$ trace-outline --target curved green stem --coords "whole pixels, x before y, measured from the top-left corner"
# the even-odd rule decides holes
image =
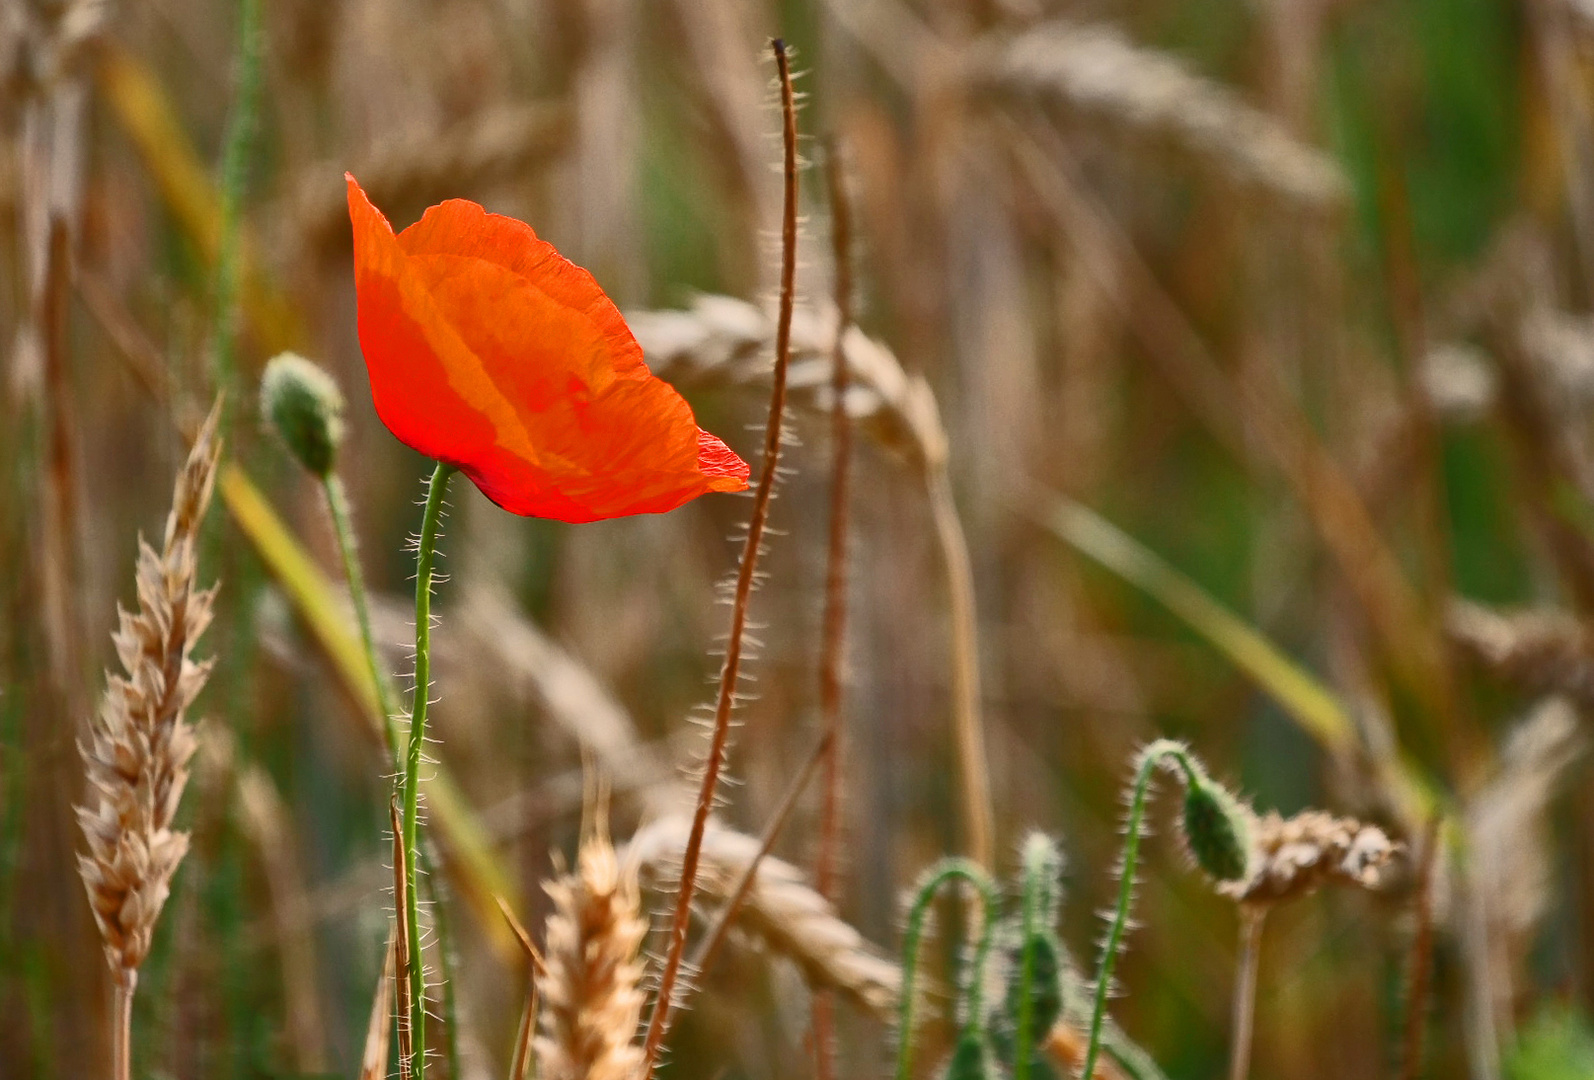
[[[416,872],[417,860],[418,788],[430,688],[429,663],[431,617],[430,608],[437,540],[440,530],[444,497],[454,467],[439,461],[430,479],[418,547],[415,604],[415,679],[402,785],[403,813],[403,841],[407,854],[408,896],[409,980],[411,992],[413,1063],[411,1075],[415,1080],[424,1080],[425,1053],[425,990],[420,934]]]
[[[366,658],[382,715],[384,737],[396,768],[402,763],[403,737],[397,722],[399,709],[391,679],[382,667],[374,640],[367,591],[358,557],[356,540],[346,490],[335,472],[323,477],[323,485]]]
[[[1106,1008],[1106,1001],[1113,971],[1126,929],[1132,900],[1143,820],[1152,775],[1163,760],[1171,757],[1181,766],[1188,780],[1195,775],[1183,744],[1164,739],[1153,742],[1142,751],[1134,780],[1122,858],[1120,888],[1115,912],[1102,948],[1094,990],[1094,999],[1086,1052],[1080,1076],[1088,1080],[1094,1076],[1094,1067],[1100,1051]]]
[[[983,1022],[983,994],[984,974],[997,912],[994,884],[981,868],[970,860],[956,858],[944,860],[933,868],[918,890],[909,911],[905,935],[899,1010],[896,1080],[910,1080],[915,996],[914,991],[919,949],[929,908],[941,886],[954,879],[966,881],[978,891],[982,908],[982,926],[967,992],[967,1012],[966,1029],[978,1032]]]

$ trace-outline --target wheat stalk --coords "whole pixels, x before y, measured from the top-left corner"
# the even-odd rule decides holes
[[[138,611],[119,610],[119,626],[112,639],[126,675],[110,675],[102,707],[79,748],[88,778],[88,793],[76,812],[88,845],[78,862],[117,991],[115,1051],[119,1076],[127,1076],[130,1008],[138,970],[149,951],[154,926],[168,895],[171,878],[188,849],[188,835],[171,828],[198,740],[183,715],[206,681],[212,663],[190,658],[191,649],[210,621],[215,590],[196,589],[198,531],[213,487],[220,450],[217,434],[220,401],[205,422],[178,477],[160,552],[141,540],[137,568]]]
[[[541,1080],[637,1080],[645,1061],[637,1038],[644,996],[640,984],[643,967],[639,950],[649,927],[641,913],[635,864],[621,862],[601,829],[583,840],[574,872],[544,886],[555,906],[546,923],[546,957],[536,979],[542,1004],[535,1048]]]
[[[969,71],[975,86],[1039,100],[1100,123],[1166,145],[1216,169],[1234,181],[1314,214],[1333,214],[1345,209],[1351,188],[1343,171],[1330,155],[1295,138],[1278,120],[1247,104],[1229,88],[1193,73],[1172,55],[1135,45],[1114,27],[1051,22],[1007,40],[987,41],[972,51]]]

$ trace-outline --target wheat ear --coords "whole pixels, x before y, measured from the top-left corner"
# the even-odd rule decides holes
[[[113,641],[125,675],[108,674],[106,695],[86,741],[78,744],[88,778],[88,792],[76,812],[88,846],[78,863],[116,987],[113,1050],[118,1078],[128,1076],[131,1002],[139,968],[149,951],[154,927],[168,895],[171,878],[188,849],[189,835],[171,828],[198,740],[183,715],[208,678],[211,662],[193,660],[189,653],[211,619],[214,590],[196,589],[198,532],[212,491],[220,449],[217,433],[220,401],[202,428],[176,481],[173,504],[159,552],[141,540],[136,573],[138,604],[136,612],[121,611]]]
[[[536,980],[541,1000],[540,1029],[535,1045],[540,1080],[636,1080],[645,1061],[638,1038],[644,994],[639,986],[643,968],[639,950],[649,927],[641,912],[635,865],[620,862],[606,835],[599,831],[582,842],[575,871],[545,886],[555,906],[546,924],[546,958]]]

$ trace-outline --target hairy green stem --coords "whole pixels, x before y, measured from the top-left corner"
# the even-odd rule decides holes
[[[455,468],[439,461],[430,479],[418,546],[415,603],[415,679],[402,785],[403,817],[403,841],[407,856],[409,971],[414,1080],[424,1080],[425,1054],[425,989],[420,935],[417,878],[418,790],[430,688],[429,662],[431,617],[430,608],[436,550],[448,482]]]
[[[1157,767],[1170,757],[1180,765],[1187,779],[1194,779],[1195,773],[1184,746],[1176,741],[1163,739],[1153,742],[1142,751],[1133,783],[1133,794],[1128,814],[1127,829],[1122,856],[1120,889],[1114,915],[1102,948],[1094,990],[1094,998],[1085,1057],[1080,1075],[1085,1078],[1093,1078],[1095,1064],[1100,1051],[1111,977],[1124,937],[1131,907],[1143,820],[1151,779]]]
[[[1042,867],[1025,860],[1021,915],[1021,943],[1018,1013],[1016,1020],[1013,1072],[1014,1080],[1028,1080],[1035,1036],[1033,989],[1035,974],[1035,951],[1036,923],[1042,885],[1038,875]]]
[[[336,473],[328,473],[323,479],[323,485],[366,658],[382,715],[384,737],[396,769],[403,761],[403,736],[398,725],[399,704],[396,699],[391,679],[384,670],[375,645],[366,586],[358,558],[357,546],[346,490]]]
[[[984,974],[997,914],[995,888],[991,880],[977,864],[965,858],[946,859],[934,866],[917,892],[909,911],[903,946],[902,982],[899,1001],[898,1040],[896,1080],[910,1080],[915,996],[914,990],[918,964],[918,954],[930,906],[942,885],[953,880],[967,881],[978,892],[982,909],[981,928],[971,974],[967,984],[965,1030],[978,1032],[983,1024],[983,994]]]

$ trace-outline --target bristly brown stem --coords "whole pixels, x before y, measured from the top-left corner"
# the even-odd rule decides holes
[[[394,903],[396,923],[393,940],[396,998],[396,1021],[400,1080],[408,1080],[412,1076],[413,1060],[412,1019],[412,989],[410,981],[410,920],[408,859],[398,801],[395,797],[390,803],[390,814],[393,833],[393,849]]]
[[[826,174],[831,212],[835,302],[837,319],[832,355],[832,467],[827,564],[820,667],[821,723],[825,741],[823,797],[815,877],[817,891],[834,905],[838,902],[839,884],[835,865],[840,826],[843,666],[846,620],[848,516],[852,430],[846,402],[849,381],[844,338],[852,322],[851,209],[839,139],[832,137],[826,141]],[[817,1080],[833,1080],[835,1073],[833,997],[825,992],[814,997],[812,1023]]]
[[[834,749],[834,731],[825,730],[802,766],[789,785],[765,830],[757,850],[746,866],[692,959],[691,966],[700,978],[710,965],[755,882],[760,863],[769,854],[817,767]]]
[[[690,833],[683,857],[680,883],[665,960],[644,1043],[643,1080],[651,1079],[667,1028],[674,990],[683,960],[703,838],[727,750],[730,720],[739,678],[748,607],[775,480],[780,448],[794,298],[797,228],[797,199],[796,110],[789,63],[784,42],[777,38],[771,43],[779,77],[783,123],[783,165],[784,187],[780,295],[771,397],[761,471],[740,563],[733,600],[731,625],[722,667],[710,744]]]

